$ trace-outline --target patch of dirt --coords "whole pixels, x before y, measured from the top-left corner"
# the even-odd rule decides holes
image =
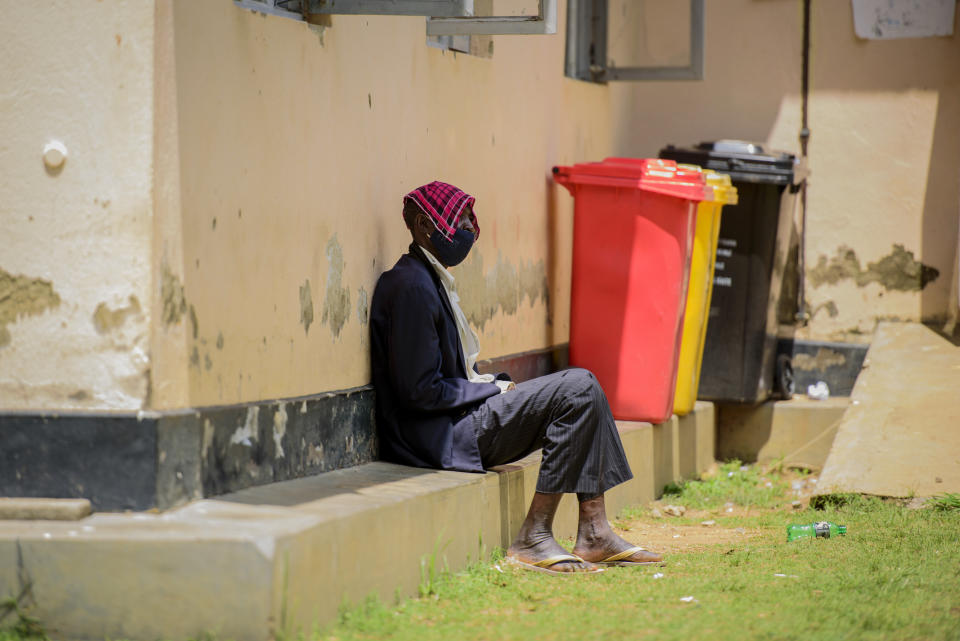
[[[758,538],[766,531],[761,528],[725,528],[717,525],[707,526],[699,524],[692,525],[676,524],[660,519],[655,520],[632,520],[615,529],[617,533],[626,540],[655,552],[667,554],[697,551],[719,544],[742,544],[749,540]]]
[[[649,503],[650,514],[637,518],[620,520],[615,525],[616,532],[627,541],[656,552],[668,554],[698,551],[719,544],[741,545],[769,533],[770,528],[752,527],[723,527],[715,522],[721,517],[748,517],[769,514],[773,511],[782,512],[788,521],[791,513],[806,509],[816,488],[817,478],[789,469],[779,470],[779,479],[787,483],[788,487],[784,505],[776,508],[747,507],[728,503],[719,508],[707,510],[686,509],[681,517],[672,516],[666,508],[671,502],[669,497]],[[719,466],[715,465],[702,476],[708,478],[716,474]],[[767,482],[766,476],[761,476],[761,482]]]

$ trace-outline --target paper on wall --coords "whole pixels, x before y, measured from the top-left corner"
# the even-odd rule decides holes
[[[852,0],[855,33],[860,38],[873,39],[911,38],[952,35],[956,5],[956,0]]]

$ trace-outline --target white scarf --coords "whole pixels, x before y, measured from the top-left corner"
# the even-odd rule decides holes
[[[421,247],[422,251],[438,276],[452,308],[459,335],[461,348],[466,368],[467,380],[472,383],[495,383],[500,389],[501,393],[506,392],[511,381],[499,381],[491,374],[478,374],[474,369],[479,354],[480,348],[478,337],[469,324],[466,317],[459,304],[459,297],[454,288],[455,278],[427,249]]]

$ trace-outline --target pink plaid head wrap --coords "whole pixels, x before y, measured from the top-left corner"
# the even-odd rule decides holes
[[[452,240],[453,235],[456,231],[459,220],[467,206],[471,207],[469,217],[475,231],[475,236],[479,237],[479,226],[472,207],[476,199],[453,185],[442,182],[435,181],[415,189],[404,196],[404,203],[409,200],[415,202],[423,212],[429,215],[440,232],[447,240]]]

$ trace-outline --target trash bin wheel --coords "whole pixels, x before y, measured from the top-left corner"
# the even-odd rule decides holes
[[[794,393],[795,389],[795,382],[791,356],[787,354],[779,354],[776,361],[775,382],[775,389],[780,397],[786,399],[790,399]]]

